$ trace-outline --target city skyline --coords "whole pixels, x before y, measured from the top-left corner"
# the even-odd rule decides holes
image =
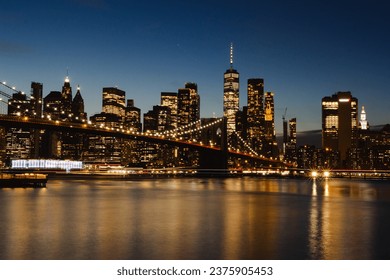
[[[160,101],[160,92],[176,91],[186,82],[197,82],[201,103],[201,117],[223,116],[223,74],[229,66],[229,45],[234,42],[234,68],[240,72],[240,107],[245,106],[247,97],[246,86],[248,78],[264,78],[264,89],[275,93],[275,124],[278,135],[282,132],[282,114],[287,106],[287,119],[297,117],[297,131],[321,129],[321,98],[339,91],[351,91],[365,108],[369,124],[387,124],[386,108],[389,55],[386,51],[390,40],[383,33],[389,25],[384,12],[384,3],[376,2],[367,6],[346,1],[316,5],[302,1],[294,4],[285,2],[274,4],[260,2],[252,3],[248,2],[232,7],[235,2],[217,1],[210,3],[195,2],[182,3],[171,1],[151,7],[144,3],[129,4],[124,1],[73,0],[31,3],[27,1],[17,1],[4,5],[5,16],[0,20],[5,29],[5,35],[0,41],[0,57],[4,64],[0,71],[0,79],[29,94],[30,81],[43,83],[44,97],[52,90],[59,90],[68,70],[72,87],[80,86],[88,116],[101,111],[100,95],[103,87],[117,86],[126,92],[126,99],[133,99],[144,114]]]

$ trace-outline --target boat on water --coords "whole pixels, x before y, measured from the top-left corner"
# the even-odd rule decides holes
[[[35,188],[45,188],[48,179],[46,174],[30,173],[0,173],[0,188],[26,188],[30,187]]]

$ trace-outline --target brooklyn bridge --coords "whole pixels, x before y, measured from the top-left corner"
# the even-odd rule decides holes
[[[186,153],[194,154],[198,159],[196,168],[211,170],[221,170],[236,169],[243,166],[261,169],[287,169],[293,166],[276,158],[267,157],[258,153],[236,132],[228,131],[226,118],[219,118],[201,119],[183,126],[172,129],[156,132],[141,132],[133,129],[92,122],[85,119],[81,121],[71,121],[58,118],[53,119],[44,117],[43,114],[34,115],[23,110],[23,102],[33,103],[33,96],[29,97],[14,88],[2,83],[2,90],[0,87],[0,127],[7,129],[19,129],[32,133],[38,131],[48,134],[62,133],[79,137],[87,137],[92,135],[100,137],[107,137],[140,143],[156,145],[161,149],[168,147],[186,150]],[[16,95],[22,99],[19,103],[11,102]]]
[[[160,133],[150,133],[134,132],[130,130],[108,127],[103,127],[90,123],[73,123],[33,118],[25,116],[24,117],[16,116],[0,115],[0,126],[7,128],[35,129],[53,131],[82,134],[106,136],[157,144],[164,144],[172,147],[187,148],[190,150],[199,152],[199,169],[227,169],[229,158],[233,158],[240,159],[251,162],[255,166],[262,166],[266,168],[276,168],[291,167],[291,165],[276,159],[267,158],[257,154],[253,151],[248,152],[244,151],[236,150],[228,144],[228,139],[226,131],[226,121],[222,118],[216,118],[214,122],[198,126],[196,129],[200,134],[210,135],[209,131],[216,131],[215,126],[219,127],[221,139],[219,145],[213,145],[203,144],[211,141],[203,141],[195,139],[189,140],[184,140],[180,139],[179,135],[183,135],[193,130],[191,127],[187,130],[177,129]]]

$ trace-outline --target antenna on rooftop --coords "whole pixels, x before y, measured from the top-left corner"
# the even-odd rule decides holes
[[[230,67],[233,68],[233,43],[231,43],[230,46]]]
[[[67,74],[65,80],[66,83],[69,83],[69,69],[67,68],[66,72],[67,70]]]

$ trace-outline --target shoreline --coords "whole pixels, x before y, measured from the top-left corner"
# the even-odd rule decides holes
[[[277,179],[308,179],[321,181],[335,179],[364,180],[379,180],[384,181],[390,179],[390,173],[377,173],[371,174],[355,172],[347,172],[333,173],[329,178],[321,177],[314,178],[306,173],[299,174],[261,173],[249,173],[232,170],[181,170],[177,171],[147,170],[140,170],[136,172],[123,172],[117,171],[113,172],[101,171],[70,171],[70,172],[55,170],[3,170],[0,173],[4,180],[0,180],[0,188],[18,187],[45,187],[47,181],[52,180],[116,180],[148,180],[180,178],[197,178],[212,179],[217,178],[221,179],[236,178]],[[44,180],[44,184],[33,185],[39,181],[33,178],[37,176],[45,176]],[[14,179],[11,181],[5,180],[5,177]],[[23,182],[19,179],[23,177]],[[3,185],[1,181],[5,183]]]
[[[176,179],[185,178],[203,178],[208,179],[219,178],[221,179],[226,178],[246,178],[269,179],[313,179],[312,177],[305,174],[294,174],[290,175],[272,174],[266,174],[268,175],[260,174],[246,173],[208,172],[186,173],[169,174],[159,173],[122,174],[102,173],[77,173],[56,172],[52,173],[48,173],[48,179],[77,179],[84,180],[88,179],[95,180],[138,180],[167,179],[178,178]],[[390,180],[390,175],[385,176],[383,175],[370,176],[358,175],[334,175],[327,178],[320,177],[315,180],[321,181],[335,179],[364,180]]]

